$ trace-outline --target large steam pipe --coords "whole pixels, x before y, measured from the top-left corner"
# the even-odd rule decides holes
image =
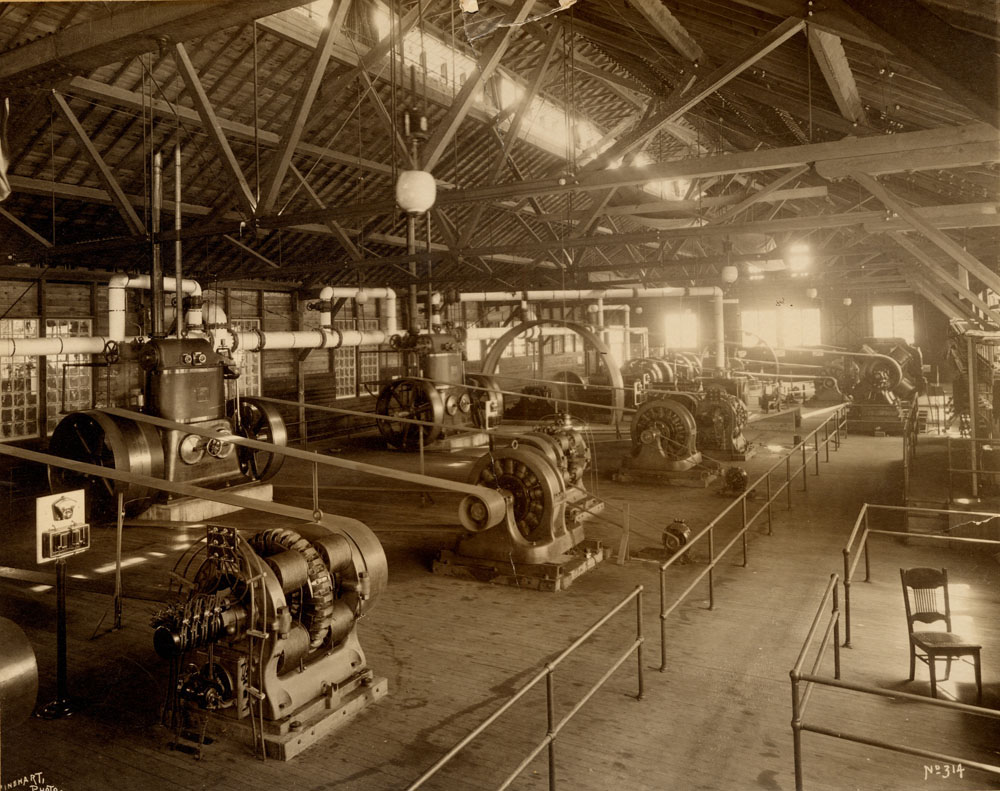
[[[175,143],[174,170],[175,174],[174,183],[174,200],[175,206],[174,229],[179,232],[182,227],[181,200],[181,176],[182,172],[181,163],[181,150],[180,143]],[[182,244],[179,234],[174,246],[175,268],[175,282],[183,282],[182,261]],[[183,301],[181,295],[176,295],[176,336],[179,340],[182,336],[182,327]]]
[[[151,275],[130,276],[125,274],[112,276],[108,283],[108,334],[104,336],[78,337],[56,337],[17,339],[0,339],[0,357],[20,356],[38,356],[62,354],[98,354],[103,352],[111,342],[119,344],[128,340],[125,330],[126,299],[125,289],[149,289],[151,285]],[[200,326],[202,321],[200,302],[202,291],[200,284],[192,280],[183,280],[181,287],[183,293],[200,298],[194,301],[199,305],[188,311],[188,327]],[[162,278],[164,291],[176,291],[176,279],[171,277]]]
[[[664,297],[698,297],[702,296],[714,298],[714,317],[716,344],[716,367],[720,370],[724,369],[726,362],[723,293],[720,288],[712,286],[703,287],[675,287],[591,289],[537,290],[502,292],[466,292],[459,295],[459,302],[501,302],[569,300],[636,299]]]
[[[385,334],[390,337],[398,333],[397,324],[397,296],[394,290],[390,288],[366,288],[336,287],[326,286],[321,291],[319,295],[320,300],[328,303],[335,299],[348,299],[353,300],[358,304],[362,304],[372,299],[383,300],[383,318],[386,326]],[[323,328],[332,329],[332,306],[325,304],[321,314],[321,324]]]

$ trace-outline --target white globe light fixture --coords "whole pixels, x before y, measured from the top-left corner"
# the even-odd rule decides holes
[[[422,170],[402,170],[399,174],[396,185],[396,200],[399,206],[407,213],[416,214],[424,213],[434,205],[436,198],[436,183],[432,174]]]
[[[721,278],[724,283],[729,284],[735,283],[739,276],[739,269],[734,265],[729,264],[721,268]]]
[[[806,290],[806,294],[809,299],[816,299],[818,295],[818,290],[815,288],[809,288]]]
[[[844,297],[842,302],[844,306],[848,306],[848,307],[852,305],[853,301],[851,297]]]

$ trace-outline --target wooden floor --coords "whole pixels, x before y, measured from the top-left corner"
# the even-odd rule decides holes
[[[789,674],[830,573],[841,569],[841,550],[862,501],[899,503],[901,439],[850,436],[802,492],[797,482],[792,510],[776,504],[771,537],[762,523],[751,535],[746,569],[738,550],[716,576],[715,610],[709,611],[704,585],[668,621],[668,671],[659,674],[658,574],[654,563],[607,561],[558,595],[481,584],[430,574],[430,558],[456,536],[458,496],[436,493],[430,503],[411,487],[373,492],[379,481],[353,474],[323,473],[324,509],[361,519],[378,533],[387,553],[391,585],[359,628],[371,667],[388,678],[390,695],[335,734],[289,763],[260,762],[215,725],[201,761],[167,748],[171,735],[158,725],[167,667],[152,651],[149,616],[157,609],[173,559],[200,531],[132,527],[125,532],[126,557],[142,560],[126,568],[125,630],[107,633],[109,598],[90,589],[108,584],[113,532],[100,531],[93,552],[71,560],[69,573],[86,576],[69,591],[70,680],[85,706],[69,720],[28,722],[3,734],[2,780],[5,785],[36,772],[63,791],[103,789],[402,789],[637,584],[644,586],[646,697],[637,702],[635,662],[627,662],[563,732],[556,747],[559,787],[600,791],[611,789],[794,789]],[[984,705],[1000,709],[999,565],[991,555],[879,539],[872,545],[873,582],[854,586],[854,648],[843,651],[844,679],[928,695],[926,667],[908,683],[906,636],[897,568],[915,565],[948,565],[960,627],[983,641]],[[930,716],[911,704],[817,689],[808,719],[829,727],[997,763],[1000,732],[996,721],[953,715]],[[967,769],[962,777],[925,776],[928,761],[805,733],[805,776],[807,789],[983,789],[1000,787],[990,776]],[[598,493],[612,504],[631,503],[633,552],[659,543],[661,528],[678,517],[699,528],[729,502],[711,490],[612,482],[608,474],[628,442],[600,441]],[[540,686],[428,787],[459,791],[494,788],[545,733],[544,690]],[[43,703],[54,694],[55,597],[51,587],[0,581],[0,613],[24,627],[39,657]],[[634,612],[628,609],[559,670],[554,683],[561,717],[635,634]],[[277,479],[276,500],[309,505],[309,468],[290,464]],[[27,528],[18,523],[16,506],[3,530],[3,564],[28,568]],[[746,464],[752,479],[792,443],[789,434],[758,434],[759,454]],[[461,479],[476,451],[428,454],[427,471]],[[354,446],[352,458],[414,470],[417,458]],[[619,515],[610,507],[588,533],[617,549]],[[705,550],[696,551],[692,563],[673,566],[668,587],[678,593],[703,566]],[[971,669],[958,668],[941,694],[972,703]],[[535,762],[513,788],[547,788],[545,757]]]

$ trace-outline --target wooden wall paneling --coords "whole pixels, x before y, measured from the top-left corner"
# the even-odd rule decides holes
[[[38,281],[32,283],[5,281],[0,281],[0,316],[7,318],[32,318],[38,316]]]

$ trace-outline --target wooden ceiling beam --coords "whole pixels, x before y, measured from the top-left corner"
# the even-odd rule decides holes
[[[0,216],[20,231],[29,237],[42,247],[49,248],[53,246],[49,240],[39,234],[33,229],[18,218],[5,209],[0,206]]]
[[[890,210],[896,213],[960,265],[981,281],[984,285],[995,293],[1000,295],[1000,276],[964,249],[954,240],[941,230],[929,222],[916,210],[897,197],[870,175],[862,173],[854,173],[852,178],[882,202]]]
[[[433,171],[467,114],[484,82],[492,76],[516,33],[529,14],[536,0],[518,0],[508,12],[498,30],[493,33],[487,46],[478,61],[474,72],[468,77],[457,95],[446,116],[439,124],[424,148],[422,168],[428,171]]]
[[[174,48],[175,62],[202,122],[230,180],[234,187],[237,201],[247,218],[252,218],[256,212],[257,201],[228,142],[227,138],[183,43],[177,43]]]
[[[840,38],[822,30],[810,28],[808,32],[809,46],[838,107],[845,119],[860,125],[867,125],[867,119],[854,77]]]
[[[752,45],[702,79],[697,81],[689,90],[675,90],[669,99],[648,118],[638,124],[586,167],[591,170],[603,169],[619,158],[635,150],[653,136],[666,124],[677,120],[686,112],[803,29],[806,23],[800,18],[790,18],[783,21],[767,34],[754,41]]]
[[[653,28],[681,54],[690,61],[697,62],[704,60],[704,53],[699,45],[681,23],[670,12],[660,0],[631,0],[630,5],[640,13]]]
[[[931,278],[940,282],[954,290],[959,296],[969,300],[972,304],[981,310],[1000,326],[1000,313],[996,313],[990,305],[958,278],[954,276],[949,272],[937,261],[922,249],[902,232],[893,232],[888,235],[901,247],[912,255],[925,270]]]
[[[49,87],[65,79],[67,75],[91,72],[104,65],[126,61],[139,54],[157,49],[164,42],[180,42],[206,35],[235,25],[248,24],[255,19],[300,5],[302,0],[228,0],[219,2],[151,3],[113,3],[103,6],[105,12],[89,20],[62,29],[0,54],[0,94],[27,88]]]
[[[352,0],[333,0],[324,28],[305,68],[305,74],[291,110],[286,116],[286,122],[279,137],[280,141],[279,147],[269,167],[269,181],[261,200],[260,211],[265,214],[271,212],[275,205],[283,182],[290,166],[292,157],[301,139],[308,118],[330,60],[334,39],[339,33],[350,4]]]
[[[52,91],[52,100],[55,107],[62,117],[66,120],[78,142],[97,171],[102,182],[131,233],[137,235],[143,235],[146,231],[144,224],[132,206],[111,169],[106,163],[87,133],[83,128],[75,114],[69,106],[64,96],[56,91]]]
[[[331,218],[326,224],[338,241],[345,249],[352,260],[361,262],[365,257],[341,225]],[[305,178],[303,174],[292,164],[290,168],[293,174],[300,182],[310,199],[317,208],[325,209],[326,205]]]
[[[107,85],[82,77],[75,77],[68,84],[67,93],[92,99],[135,111],[151,110],[155,115],[173,120],[178,118],[182,123],[202,125],[202,119],[197,111],[182,105],[167,102],[156,98],[144,97],[140,94],[120,87]],[[391,165],[366,159],[353,154],[300,141],[295,150],[298,154],[387,175],[392,173]],[[246,141],[255,141],[255,130],[252,126],[218,117],[219,125],[229,137]],[[256,133],[256,140],[264,147],[271,149],[277,148],[282,143],[279,134],[259,128]]]
[[[495,183],[507,159],[511,157],[519,139],[521,129],[528,115],[532,102],[539,92],[556,50],[562,40],[562,32],[560,28],[553,28],[539,60],[530,77],[526,88],[516,108],[508,129],[500,141],[500,149],[489,169],[485,180],[489,183]],[[459,236],[459,245],[468,244],[470,238],[477,228],[487,205],[486,202],[476,205],[465,232]]]
[[[1000,79],[995,45],[979,36],[954,28],[930,10],[914,0],[824,0],[825,9],[840,15],[962,104],[983,121],[998,127],[998,83]]]
[[[908,286],[920,295],[950,319],[964,319],[977,321],[977,318],[972,310],[967,306],[952,302],[946,295],[941,293],[936,287],[920,277],[914,272],[904,272],[902,275]]]

